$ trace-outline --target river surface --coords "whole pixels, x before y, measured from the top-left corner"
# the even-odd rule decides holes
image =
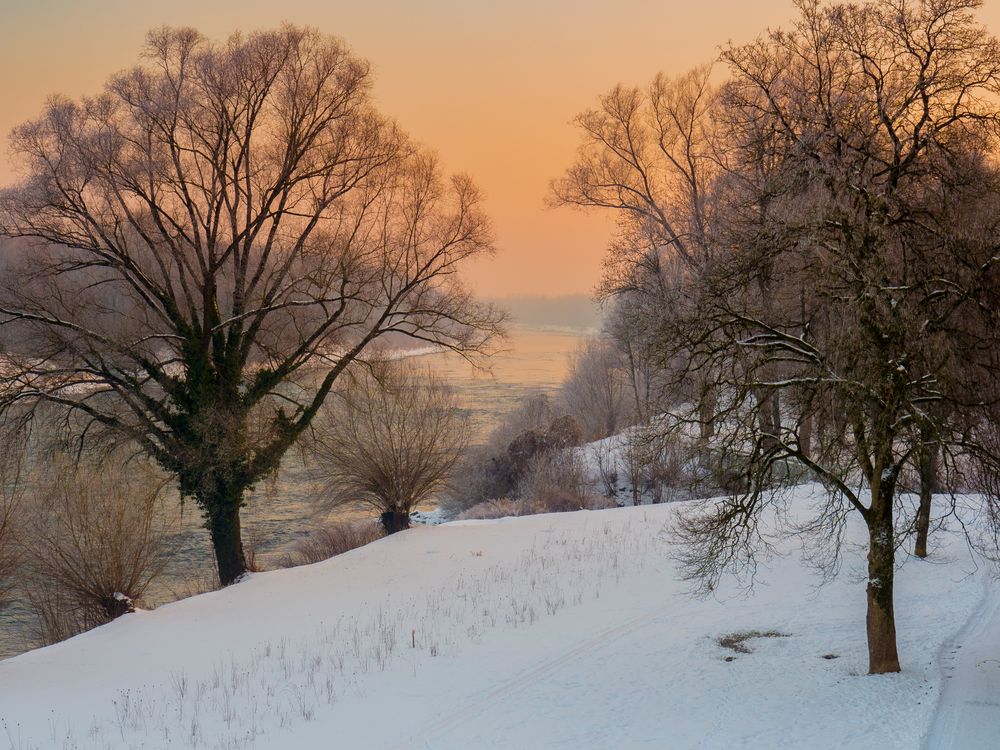
[[[555,392],[565,376],[570,356],[590,330],[513,327],[503,349],[488,360],[488,372],[477,370],[460,356],[450,352],[424,354],[411,359],[440,373],[458,392],[462,404],[470,413],[474,439],[480,439],[526,395],[541,392]],[[293,450],[288,454],[277,477],[255,489],[243,513],[245,546],[254,549],[263,567],[268,567],[285,554],[290,545],[314,528],[322,511],[317,505],[314,490]],[[183,508],[173,536],[173,550],[169,567],[147,592],[144,604],[149,607],[209,588],[215,579],[214,562],[207,535],[196,507],[188,502]],[[31,645],[27,613],[16,604],[0,612],[0,659],[19,653]]]

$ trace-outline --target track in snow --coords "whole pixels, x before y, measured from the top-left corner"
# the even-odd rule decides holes
[[[942,689],[929,733],[924,744],[925,750],[975,750],[1000,747],[1000,585],[987,574],[980,574],[984,576],[983,598],[966,623],[953,638],[943,644],[939,656],[943,678]]]

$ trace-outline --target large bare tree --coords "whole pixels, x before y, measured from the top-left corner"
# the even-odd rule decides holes
[[[682,259],[685,264],[696,269],[706,262],[711,252],[710,229],[712,176],[717,172],[712,146],[714,90],[710,83],[711,68],[706,65],[676,79],[659,74],[647,88],[617,86],[599,99],[599,106],[581,113],[575,120],[582,137],[576,160],[563,177],[552,182],[552,201],[557,205],[607,209],[621,213],[624,234],[640,233],[648,237],[653,245]],[[626,249],[640,249],[634,241]]]
[[[111,78],[101,95],[76,101],[53,97],[38,118],[14,129],[11,144],[24,178],[0,194],[0,234],[21,239],[4,246],[6,269],[0,293],[0,330],[4,349],[0,414],[26,420],[42,405],[63,409],[66,427],[82,437],[105,435],[132,440],[178,480],[182,495],[196,499],[210,531],[222,583],[232,583],[247,569],[240,535],[240,509],[254,484],[277,469],[283,455],[310,423],[343,371],[373,342],[391,332],[443,345],[468,355],[483,351],[501,331],[500,315],[473,300],[456,277],[465,260],[491,251],[491,232],[473,183],[466,177],[443,178],[434,158],[414,147],[371,103],[369,66],[336,39],[312,30],[287,26],[213,42],[191,29],[161,28],[150,33],[139,65]]]
[[[845,520],[856,512],[869,528],[868,637],[870,672],[898,671],[893,604],[894,565],[898,546],[913,531],[924,554],[935,475],[949,474],[953,488],[971,475],[995,477],[999,455],[994,440],[998,362],[996,303],[998,277],[995,145],[1000,58],[997,42],[975,21],[979,0],[873,0],[860,4],[798,0],[795,26],[723,51],[729,79],[713,88],[704,69],[679,79],[657,78],[648,90],[617,87],[577,120],[584,137],[577,162],[553,186],[557,203],[614,210],[622,217],[603,290],[630,307],[627,337],[647,330],[661,370],[676,368],[696,406],[690,418],[702,423],[705,454],[725,459],[719,473],[740,474],[732,495],[687,516],[681,528],[689,574],[710,589],[725,570],[754,568],[754,551],[768,544],[763,512],[781,500],[774,486],[810,473],[830,487],[830,503],[805,527],[837,553]],[[983,510],[989,546],[997,553],[996,497],[987,493]],[[923,498],[916,514],[901,501],[907,475],[917,475]]]
[[[598,106],[580,114],[575,121],[582,138],[575,162],[551,185],[553,205],[608,211],[617,216],[619,229],[609,249],[604,278],[598,292],[603,298],[628,296],[628,306],[642,305],[656,330],[654,351],[661,372],[677,376],[671,390],[704,393],[699,413],[677,413],[678,418],[698,423],[704,437],[712,436],[714,421],[714,376],[701,366],[675,368],[676,360],[688,355],[679,330],[685,328],[687,317],[695,311],[695,298],[679,292],[679,286],[692,293],[699,288],[692,283],[712,264],[716,243],[713,234],[720,171],[719,140],[716,124],[718,99],[711,66],[702,66],[674,79],[660,73],[646,88],[619,85],[600,97]]]
[[[862,5],[801,1],[796,26],[724,52],[733,76],[725,94],[730,112],[747,126],[730,132],[750,139],[733,166],[739,178],[726,217],[742,226],[729,256],[702,279],[711,287],[699,340],[705,360],[713,360],[728,399],[726,443],[746,458],[747,491],[688,518],[684,531],[691,545],[690,572],[711,580],[723,569],[753,562],[751,548],[762,541],[760,514],[775,500],[768,487],[789,464],[803,466],[832,489],[830,502],[808,527],[827,540],[839,540],[846,517],[856,512],[868,527],[867,632],[871,673],[899,671],[893,599],[896,552],[902,537],[927,519],[905,514],[899,496],[907,466],[926,472],[929,453],[943,453],[957,472],[971,461],[995,468],[998,456],[978,435],[989,420],[1000,352],[993,305],[997,286],[996,227],[979,215],[995,212],[996,174],[987,159],[998,114],[991,99],[1000,84],[1000,47],[973,19],[976,0],[882,0]],[[762,388],[788,394],[798,410],[798,424],[782,427],[748,417],[765,405],[750,395]],[[808,448],[803,440],[803,419],[816,414],[824,426]],[[765,175],[758,169],[761,159],[778,166]],[[768,285],[756,283],[766,271]]]

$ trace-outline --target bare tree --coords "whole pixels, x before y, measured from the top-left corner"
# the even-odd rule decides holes
[[[36,242],[4,246],[8,268],[0,293],[0,330],[6,355],[0,385],[0,414],[26,421],[41,404],[63,408],[67,430],[83,439],[104,435],[133,441],[177,479],[182,495],[193,497],[204,514],[222,583],[233,583],[246,569],[239,513],[252,486],[278,469],[283,455],[309,425],[345,369],[378,339],[390,331],[444,346],[469,356],[484,351],[501,332],[501,315],[474,301],[456,278],[465,260],[492,251],[490,229],[474,185],[466,176],[443,180],[434,158],[414,147],[370,102],[370,68],[339,41],[313,30],[286,26],[213,43],[191,29],[157,29],[149,34],[141,65],[112,77],[101,95],[80,101],[52,98],[39,118],[14,129],[11,143],[26,178],[0,194],[0,234]]]
[[[376,362],[371,369],[354,373],[349,385],[322,409],[313,423],[306,450],[312,472],[332,504],[370,507],[378,512],[386,533],[394,533],[409,528],[411,511],[444,487],[467,440],[467,427],[455,393],[433,375],[420,372],[405,362]]]
[[[604,322],[604,331],[618,350],[635,418],[639,421],[645,421],[669,407],[676,400],[677,392],[672,389],[672,378],[669,372],[669,363],[664,361],[661,355],[666,348],[659,345],[659,340],[666,326],[660,326],[661,312],[670,305],[660,294],[653,295],[626,292],[616,293]]]
[[[625,426],[631,414],[627,392],[628,377],[622,364],[621,357],[612,341],[604,338],[589,338],[580,344],[570,361],[569,372],[562,386],[561,398],[567,412],[574,417],[582,429],[586,439],[593,440],[613,435]]]
[[[989,100],[1000,84],[1000,48],[971,16],[980,3],[970,0],[825,5],[802,0],[797,26],[723,53],[734,76],[724,96],[735,118],[755,126],[735,132],[753,137],[742,151],[726,217],[772,233],[776,241],[739,243],[704,281],[715,303],[702,309],[705,326],[697,336],[704,359],[713,361],[726,395],[724,447],[740,458],[748,489],[686,518],[682,531],[690,546],[689,573],[710,582],[725,569],[753,565],[755,547],[767,543],[760,514],[779,500],[768,488],[788,477],[790,463],[801,465],[831,488],[830,502],[806,528],[838,541],[847,517],[856,512],[868,527],[868,643],[870,673],[899,671],[893,598],[896,550],[913,520],[899,517],[898,493],[902,471],[935,446],[956,465],[969,460],[997,466],[997,455],[974,434],[991,407],[1000,351],[995,322],[997,233],[974,218],[991,207],[999,185],[985,158],[998,114]],[[801,426],[757,418],[767,404],[756,395],[762,390],[788,393],[800,407],[800,420],[817,414],[824,427],[804,451]],[[763,154],[779,168],[764,176],[757,167]],[[757,283],[762,272],[781,268],[764,286]]]
[[[702,66],[674,79],[659,73],[647,88],[617,86],[599,99],[599,106],[580,114],[575,121],[583,137],[576,161],[561,178],[552,182],[552,202],[557,205],[615,212],[620,228],[610,247],[599,295],[605,298],[627,296],[629,306],[644,312],[652,326],[639,319],[640,328],[658,331],[652,340],[658,367],[666,372],[677,357],[687,357],[685,338],[673,329],[683,329],[696,301],[676,292],[680,285],[696,291],[690,283],[712,264],[715,255],[712,218],[717,207],[716,186],[720,171],[716,127],[717,92],[711,81],[711,66]],[[713,374],[702,366],[674,370],[674,389],[710,394],[715,390]],[[712,434],[714,422],[711,398],[699,399],[702,411],[684,417],[699,424],[704,438]]]
[[[622,236],[639,233],[646,236],[654,247],[681,258],[688,267],[697,268],[704,264],[712,251],[709,236],[712,176],[715,172],[710,135],[714,97],[710,81],[711,69],[707,65],[674,80],[659,74],[645,91],[636,87],[617,86],[600,99],[599,107],[580,114],[575,120],[583,136],[578,158],[562,178],[552,183],[553,202],[558,204],[620,211],[624,222]],[[645,249],[632,240],[620,248],[622,252],[641,252]]]
[[[163,511],[164,478],[140,462],[119,457],[81,461],[58,454],[33,470],[32,492],[22,534],[25,596],[34,610],[46,641],[56,641],[129,612],[168,563],[172,525]]]
[[[633,507],[641,505],[643,485],[653,460],[650,449],[650,437],[643,425],[636,425],[625,432],[622,439],[620,453],[629,483],[632,502]]]

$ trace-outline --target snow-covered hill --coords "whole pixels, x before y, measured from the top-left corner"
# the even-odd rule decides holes
[[[668,527],[678,504],[420,527],[317,565],[256,575],[236,586],[130,616],[74,639],[0,663],[0,748],[277,748],[414,748],[425,749],[636,748],[917,748],[930,736],[948,659],[973,612],[982,618],[992,585],[958,538],[940,534],[933,561],[905,560],[896,588],[902,675],[865,677],[863,553],[851,546],[838,579],[821,588],[791,543],[761,570],[757,587],[747,598],[732,584],[705,601],[688,597],[671,560]],[[781,634],[745,640],[746,653],[719,645],[720,637],[755,632]],[[795,491],[794,508],[803,512],[822,490],[808,486]]]

